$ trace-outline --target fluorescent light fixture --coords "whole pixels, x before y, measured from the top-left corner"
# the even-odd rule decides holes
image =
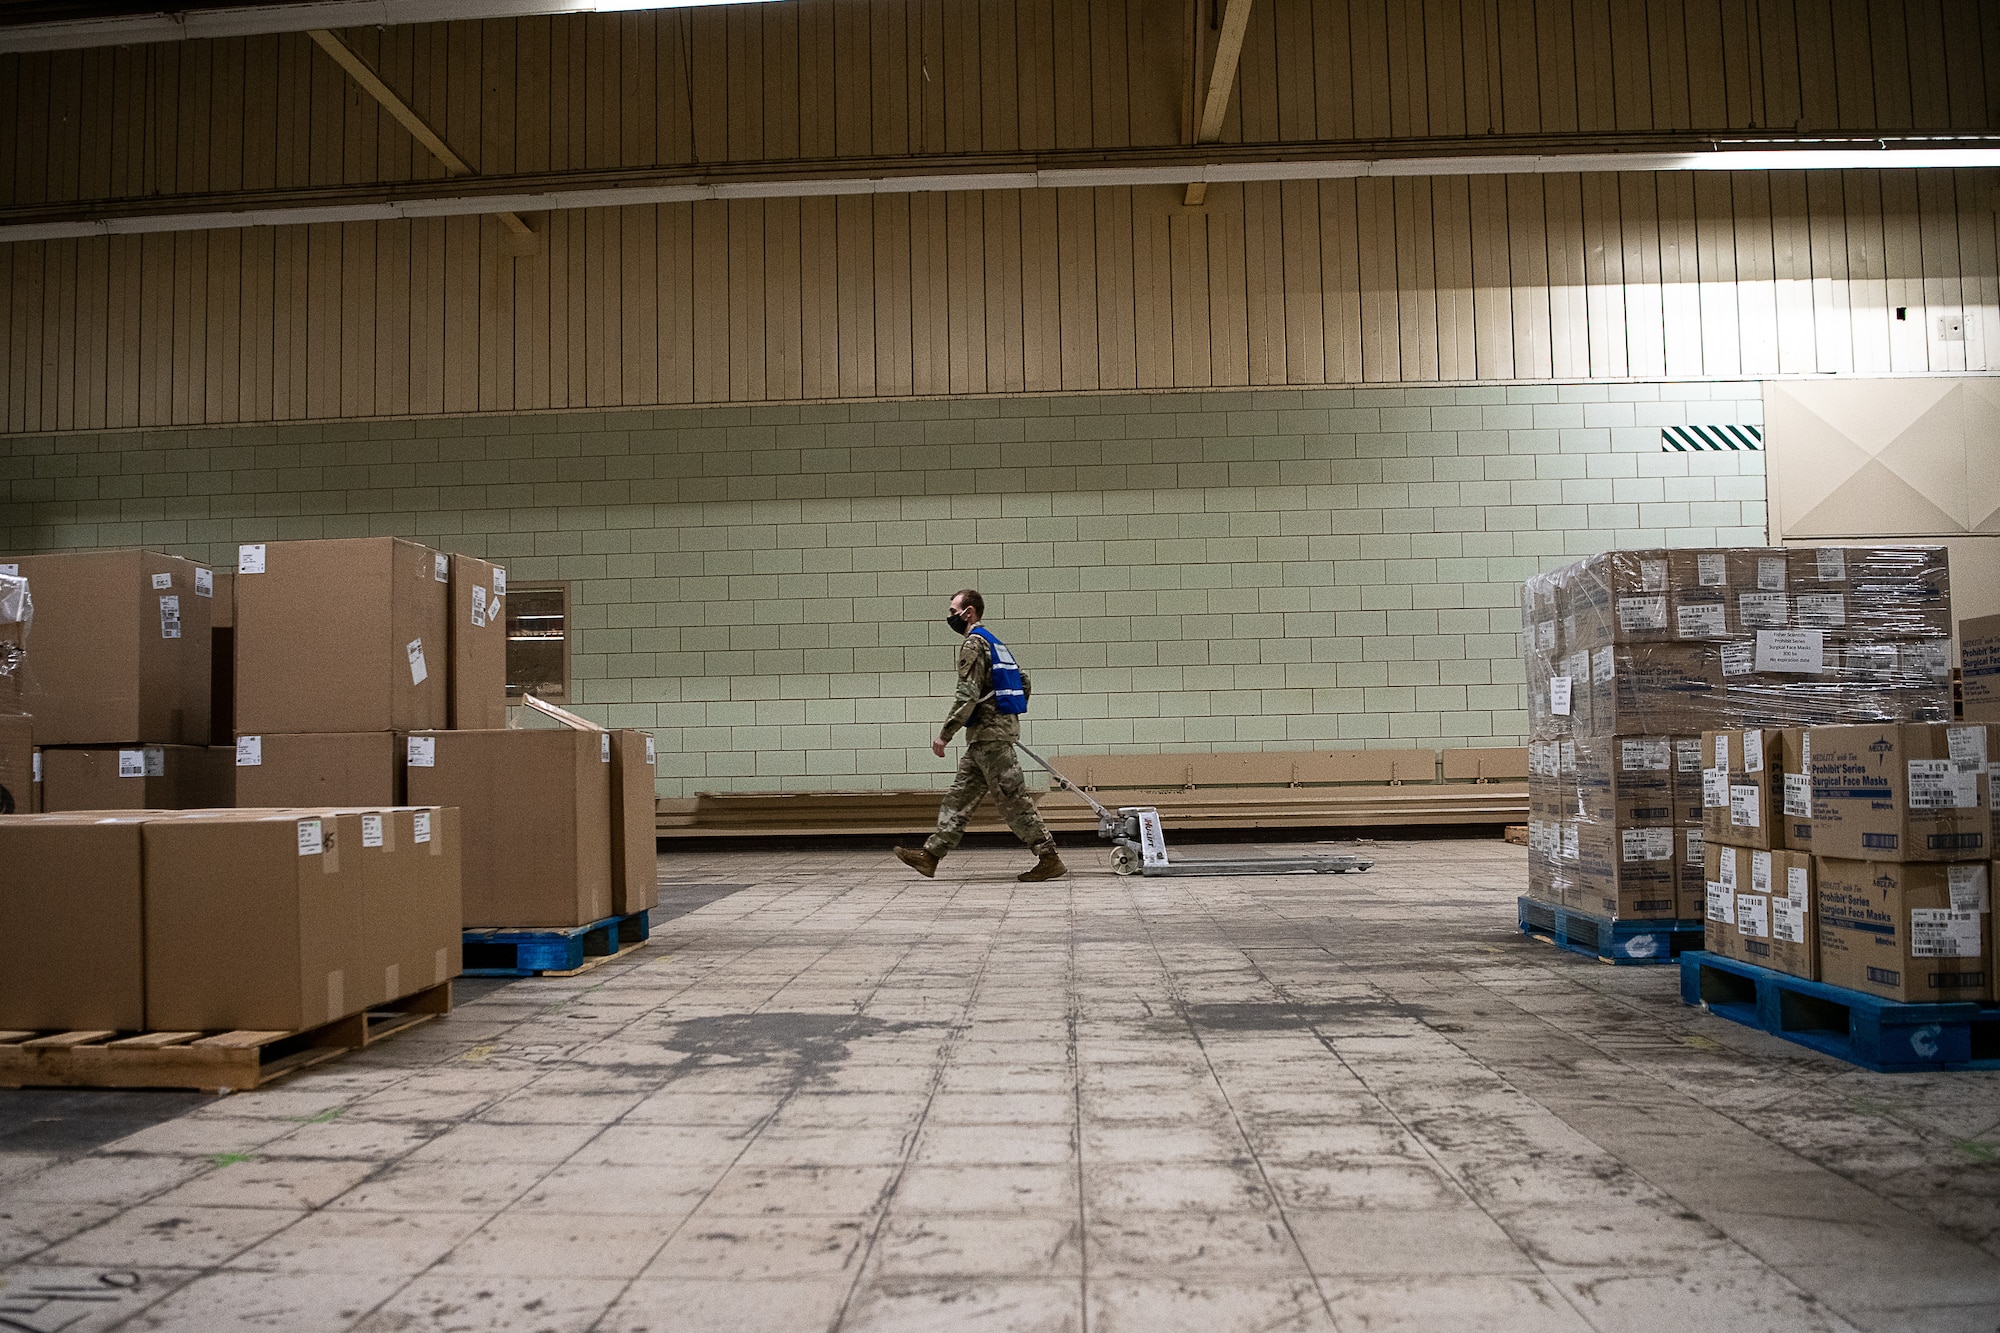
[[[753,2],[749,0],[324,0],[320,2],[137,14],[0,27],[0,54],[218,38],[313,30],[402,25],[463,20],[678,8]]]
[[[1312,160],[1109,164],[959,173],[935,171],[902,175],[796,176],[596,186],[510,194],[443,195],[364,202],[312,204],[235,211],[135,214],[94,219],[0,224],[0,243],[112,235],[413,218],[641,206],[702,201],[1071,188],[1176,186],[1198,181],[1210,183],[1331,179],[1695,171],[1918,170],[2000,167],[2000,147],[1890,146],[1880,148],[1720,147],[1713,151],[1506,155]]]

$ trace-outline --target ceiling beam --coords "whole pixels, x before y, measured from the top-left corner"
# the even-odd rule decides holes
[[[331,31],[316,29],[309,32],[310,38],[377,101],[454,176],[477,176],[476,170],[459,156],[379,75],[369,63]],[[513,238],[510,247],[517,253],[533,253],[536,244],[534,231],[513,211],[499,211],[496,215]]]
[[[1688,136],[1579,137],[1564,144],[1544,138],[1321,143],[1284,146],[1221,145],[1187,148],[965,155],[570,172],[381,184],[39,204],[0,209],[0,243],[125,234],[666,204],[711,200],[1065,188],[1184,186],[1195,183],[1407,177],[1711,171],[2000,169],[2000,134],[1831,140],[1769,135],[1726,140]]]
[[[262,34],[497,18],[691,7],[747,2],[743,0],[307,0],[309,2],[146,13],[0,26],[0,54],[248,36]]]
[[[1206,95],[1196,133],[1196,143],[1213,143],[1219,141],[1239,63],[1252,0],[1227,0]],[[1184,202],[1188,207],[1204,203],[1207,184],[1204,180],[1188,184]]]

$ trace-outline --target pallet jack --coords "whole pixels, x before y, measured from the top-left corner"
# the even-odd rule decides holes
[[[1099,836],[1113,843],[1113,868],[1118,874],[1148,876],[1219,876],[1315,874],[1362,872],[1372,868],[1373,860],[1355,855],[1316,854],[1288,857],[1169,858],[1159,812],[1153,807],[1119,807],[1115,813],[1061,774],[1033,750],[1017,741],[1016,748],[1047,773],[1056,785],[1085,801],[1097,813]]]

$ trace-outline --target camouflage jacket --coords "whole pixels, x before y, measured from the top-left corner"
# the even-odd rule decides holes
[[[988,696],[992,693],[990,651],[984,639],[968,633],[958,651],[956,665],[957,683],[954,704],[940,732],[940,739],[948,741],[962,728],[969,742],[996,740],[1015,741],[1020,737],[1020,715],[1000,713]],[[1024,667],[1021,672],[1024,691],[1032,698],[1032,686]]]

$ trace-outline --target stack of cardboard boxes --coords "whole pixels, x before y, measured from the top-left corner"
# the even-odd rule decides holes
[[[445,982],[459,972],[460,843],[457,812],[448,809],[322,810],[52,814],[0,820],[0,1028],[27,1030],[197,1031],[220,1029],[287,1031],[319,1026]]]
[[[1810,979],[1818,978],[1816,886],[1811,852],[1810,729],[1744,729],[1705,732],[1702,738],[1704,806],[1705,878],[1703,895],[1706,941],[1709,951]]]
[[[1761,832],[1734,826],[1728,834],[1737,846],[1711,848],[1707,951],[1888,1000],[1921,1003],[1995,1000],[1992,858],[1999,823],[1989,766],[1997,730],[1982,723],[1920,723],[1872,727],[1820,727],[1786,735],[1786,784],[1802,769],[1810,786],[1811,819],[1788,819],[1767,833],[1787,851],[1752,851]],[[1739,774],[1730,770],[1730,800]],[[1720,732],[1718,746],[1735,740]]]
[[[0,968],[28,981],[0,988],[0,1028],[297,1029],[341,1017],[456,976],[463,927],[575,926],[655,904],[653,739],[643,733],[507,730],[503,569],[394,538],[246,544],[233,579],[181,559],[138,550],[0,560],[0,816],[0,849]]]
[[[466,876],[462,924],[468,928],[567,927],[647,909],[657,902],[652,815],[655,759],[652,737],[636,732],[507,729],[503,568],[468,556],[443,553],[399,538],[251,544],[240,548],[234,587],[236,801],[243,806],[403,804],[457,807],[465,824]],[[643,858],[636,839],[620,842],[643,806]]]
[[[227,767],[209,750],[209,629],[215,585],[211,571],[185,559],[153,552],[129,550],[0,559],[0,575],[22,578],[33,607],[14,686],[0,707],[30,721],[11,725],[16,749],[23,731],[32,734],[41,791],[31,810],[107,810],[228,806]]]
[[[1595,556],[1527,581],[1523,627],[1530,713],[1530,894],[1537,898],[1610,918],[1701,918],[1705,911],[1709,829],[1702,775],[1714,766],[1703,734],[1733,728],[1795,728],[1838,722],[1947,720],[1951,717],[1949,588],[1945,551],[1931,546],[1620,551]],[[1769,852],[1783,808],[1781,792],[1763,848]]]

